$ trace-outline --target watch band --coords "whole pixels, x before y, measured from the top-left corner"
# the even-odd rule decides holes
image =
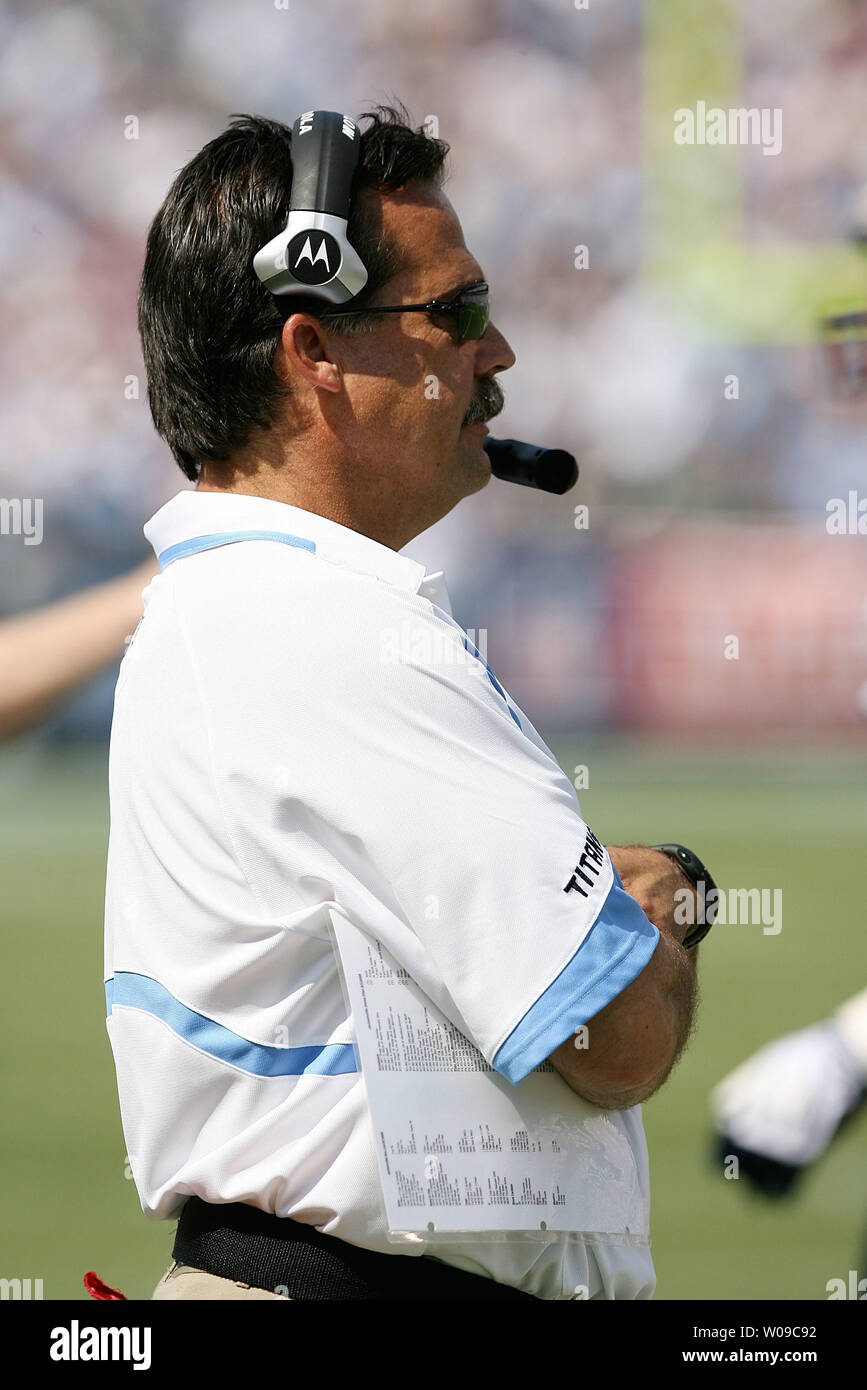
[[[687,950],[697,945],[709,932],[716,919],[719,895],[716,883],[703,863],[696,854],[685,846],[675,843],[666,843],[651,846],[651,848],[664,853],[679,865],[687,878],[696,890],[697,904],[696,924],[681,942]],[[709,903],[708,894],[713,894]]]

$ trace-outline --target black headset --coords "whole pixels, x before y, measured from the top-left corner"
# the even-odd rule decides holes
[[[254,255],[253,268],[260,281],[280,301],[286,296],[300,295],[317,297],[331,305],[344,305],[360,293],[368,280],[368,271],[346,235],[351,208],[352,184],[360,156],[360,133],[354,120],[341,113],[321,110],[304,112],[293,124],[291,142],[293,174],[287,226]],[[495,477],[558,494],[566,493],[578,479],[578,466],[573,456],[563,450],[554,450],[488,436],[484,442]]]
[[[351,188],[360,153],[360,133],[354,120],[334,111],[310,111],[300,116],[293,125],[291,144],[293,174],[287,226],[255,254],[253,265],[258,277],[275,296],[302,294],[323,299],[330,304],[343,304],[355,297],[368,281],[368,271],[346,235],[351,205]]]

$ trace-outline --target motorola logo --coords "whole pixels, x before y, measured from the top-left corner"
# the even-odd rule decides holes
[[[301,231],[288,242],[285,253],[285,265],[295,279],[305,284],[320,285],[332,280],[340,267],[341,259],[339,244],[330,233],[317,229]]]

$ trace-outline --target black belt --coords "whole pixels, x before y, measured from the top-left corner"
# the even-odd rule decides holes
[[[352,1300],[405,1299],[526,1299],[534,1296],[453,1267],[425,1255],[409,1256],[370,1251],[318,1232],[315,1227],[273,1215],[245,1203],[211,1204],[190,1196],[182,1209],[172,1253],[175,1261],[206,1272],[263,1289],[278,1290],[293,1300],[340,1301]]]

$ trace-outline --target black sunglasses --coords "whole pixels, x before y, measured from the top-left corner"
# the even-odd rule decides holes
[[[435,299],[423,304],[408,304],[392,306],[375,306],[345,310],[329,310],[318,315],[322,319],[372,313],[390,313],[423,312],[431,315],[446,314],[456,317],[458,335],[461,342],[481,339],[487,330],[490,320],[489,286],[482,281],[458,291],[452,298],[445,300]]]

